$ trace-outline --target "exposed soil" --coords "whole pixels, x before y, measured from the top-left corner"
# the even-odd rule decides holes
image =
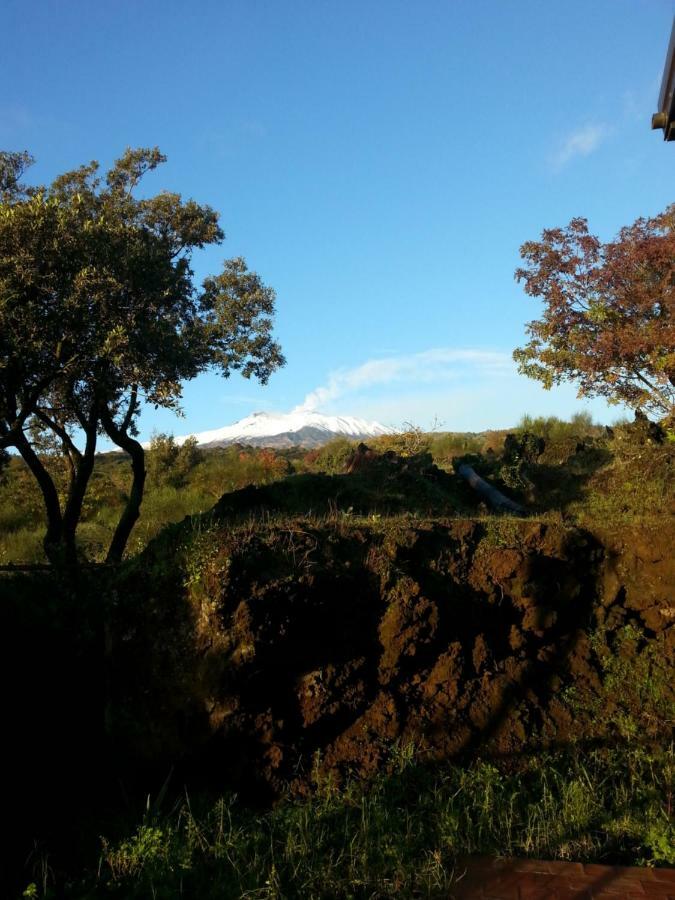
[[[391,764],[392,748],[411,743],[432,758],[498,757],[501,769],[521,766],[525,755],[561,745],[670,741],[675,717],[675,566],[673,517],[583,528],[527,519],[446,517],[476,513],[474,492],[424,458],[369,457],[364,451],[350,475],[299,475],[263,488],[249,488],[224,496],[211,513],[168,528],[120,572],[84,571],[75,584],[66,573],[15,573],[0,580],[0,619],[9,724],[6,804],[13,831],[6,841],[6,860],[39,859],[39,836],[60,842],[61,852],[76,858],[99,850],[100,820],[139,796],[162,796],[161,784],[173,768],[174,782],[214,792],[231,785],[246,799],[271,800],[289,786],[302,794],[322,777],[369,776]]]
[[[150,762],[184,760],[192,769],[243,790],[254,785],[274,795],[288,783],[303,792],[318,775],[371,774],[387,763],[393,743],[411,741],[437,758],[480,753],[518,762],[523,753],[575,741],[616,740],[627,735],[662,739],[672,725],[675,592],[672,530],[646,525],[623,532],[581,529],[521,520],[385,520],[365,523],[336,518],[333,522],[294,521],[285,524],[213,525],[201,534],[178,527],[150,546],[129,572],[117,596],[109,628],[110,703],[107,721],[121,751]]]

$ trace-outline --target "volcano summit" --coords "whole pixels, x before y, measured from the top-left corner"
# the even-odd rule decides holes
[[[199,445],[205,447],[218,447],[238,443],[252,446],[280,448],[297,446],[307,448],[319,447],[338,436],[361,440],[391,433],[393,429],[376,422],[348,416],[329,416],[317,412],[297,410],[289,413],[275,413],[257,412],[229,426],[194,434]],[[181,444],[187,439],[188,435],[176,438],[176,443]]]

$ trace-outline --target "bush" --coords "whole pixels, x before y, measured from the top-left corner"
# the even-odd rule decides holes
[[[435,435],[431,438],[430,448],[434,462],[447,464],[452,462],[452,458],[469,453],[477,453],[483,451],[484,439],[481,435],[470,433],[457,433],[449,432]]]
[[[533,417],[527,414],[523,415],[515,430],[517,434],[531,433],[543,439],[547,442],[556,442],[572,439],[581,440],[587,437],[597,437],[603,433],[603,427],[594,423],[591,415],[586,412],[580,412],[573,415],[568,423],[555,416],[545,416]]]
[[[371,447],[381,453],[391,451],[404,458],[418,455],[423,453],[427,453],[431,450],[432,435],[423,431],[420,427],[406,421],[400,430],[392,434],[382,436],[375,439],[371,442]]]
[[[341,474],[345,471],[354,451],[355,444],[345,438],[335,438],[319,449],[311,454],[310,460],[310,470],[330,474]]]
[[[150,484],[159,486],[164,485],[179,487],[185,484],[190,473],[203,458],[195,437],[188,437],[180,446],[176,444],[174,437],[170,435],[160,433],[154,435],[151,441],[150,447],[146,452],[146,467]]]

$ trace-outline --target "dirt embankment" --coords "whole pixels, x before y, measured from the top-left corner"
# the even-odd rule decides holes
[[[319,771],[339,777],[347,771],[368,775],[385,764],[392,744],[411,741],[438,758],[478,753],[517,760],[525,751],[577,741],[664,738],[672,724],[675,593],[672,531],[656,526],[611,533],[517,520],[375,521],[364,524],[347,520],[321,524],[306,522],[228,529],[217,524],[197,535],[176,529],[151,546],[128,573],[115,602],[109,626],[110,728],[121,749],[149,760],[184,758],[203,772],[239,786],[256,783],[274,792],[290,781],[301,791]]]

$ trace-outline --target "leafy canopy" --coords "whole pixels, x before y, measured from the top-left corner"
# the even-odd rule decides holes
[[[95,161],[58,177],[49,185],[26,187],[20,180],[33,159],[26,153],[0,153],[0,449],[13,446],[21,452],[43,490],[50,530],[46,544],[63,542],[64,529],[74,531],[93,461],[97,435],[104,433],[134,457],[135,505],[140,503],[144,473],[141,447],[133,438],[143,403],[179,409],[182,382],[210,368],[227,377],[235,370],[264,382],[285,361],[271,333],[275,294],[240,258],[225,261],[222,271],[197,287],[191,265],[193,251],[224,240],[217,214],[211,207],[166,191],[143,198],[134,195],[143,177],[166,160],[157,148],[127,150],[103,178]],[[53,486],[39,456],[47,438],[56,443],[70,463],[72,477],[65,509],[57,508]],[[83,436],[85,447],[77,446],[75,435]],[[139,513],[131,511],[131,525]]]
[[[528,324],[529,343],[513,352],[521,372],[542,382],[548,388],[567,379],[578,383],[580,396],[604,396],[611,402],[623,402],[634,408],[645,410],[660,418],[673,416],[675,396],[675,204],[653,218],[641,218],[621,230],[616,239],[605,244],[589,233],[586,219],[574,218],[567,227],[544,230],[541,242],[527,241],[520,249],[525,265],[516,271],[516,280],[524,282],[526,293],[544,301],[543,317]]]

